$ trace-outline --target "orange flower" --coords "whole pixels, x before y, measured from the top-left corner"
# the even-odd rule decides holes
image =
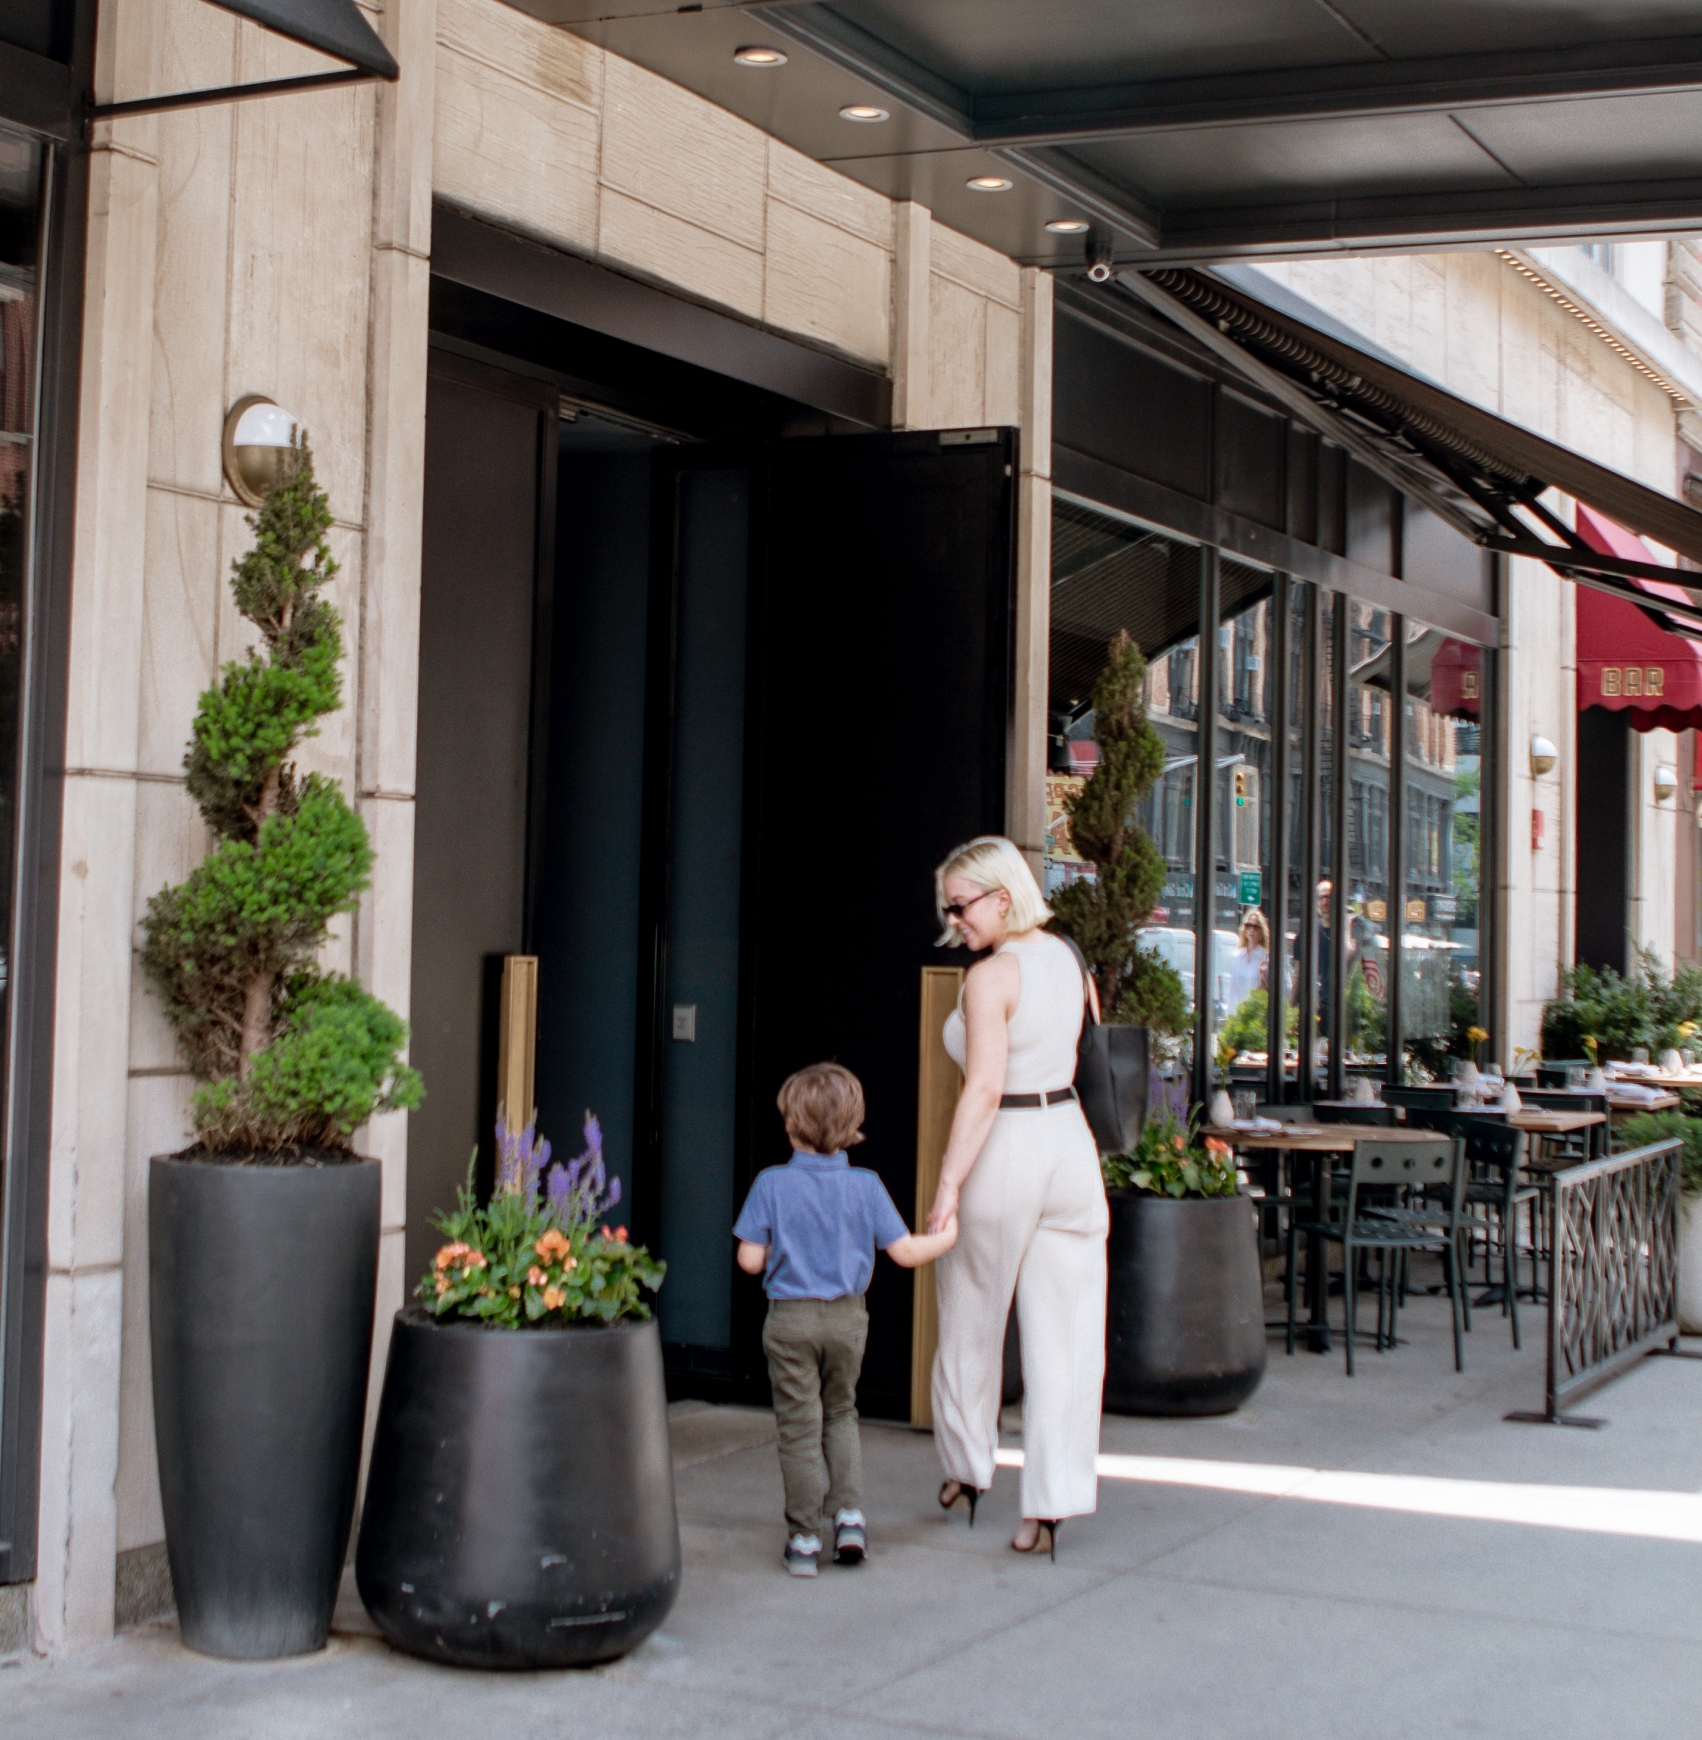
[[[1211,1152],[1226,1156],[1232,1152],[1230,1145],[1216,1138],[1208,1137],[1205,1140],[1205,1147]]]
[[[625,1244],[628,1239],[628,1229],[624,1224],[616,1228],[615,1235],[616,1242]]]
[[[474,1269],[488,1267],[488,1261],[484,1254],[475,1249],[470,1251],[465,1259],[465,1268]]]
[[[543,1295],[543,1302],[547,1310],[557,1310],[566,1302],[566,1294],[564,1290],[553,1285],[545,1289]]]
[[[536,1265],[529,1267],[527,1279],[530,1285],[537,1287],[545,1285],[547,1278],[546,1272]]]
[[[437,1270],[442,1271],[461,1261],[465,1257],[471,1254],[471,1247],[461,1241],[455,1241],[441,1247],[435,1256],[434,1265]]]
[[[436,1287],[437,1293],[440,1297],[451,1289],[451,1283],[447,1277],[440,1274],[436,1280]]]
[[[570,1249],[570,1242],[559,1229],[550,1228],[537,1240],[534,1249],[539,1258],[547,1264],[567,1254]]]

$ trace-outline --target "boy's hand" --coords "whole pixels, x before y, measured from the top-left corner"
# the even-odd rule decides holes
[[[909,1234],[886,1247],[887,1253],[899,1266],[913,1269],[935,1260],[953,1247],[957,1241],[958,1227],[957,1217],[954,1211],[940,1230],[922,1234]]]

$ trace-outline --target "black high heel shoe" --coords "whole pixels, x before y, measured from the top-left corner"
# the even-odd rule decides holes
[[[1037,1525],[1035,1537],[1032,1543],[1026,1547],[1019,1546],[1013,1538],[1011,1545],[1013,1550],[1022,1553],[1035,1553],[1041,1550],[1041,1538],[1044,1531],[1047,1550],[1052,1563],[1056,1563],[1056,1542],[1062,1519],[1036,1519]]]
[[[949,1479],[942,1483],[938,1496],[939,1507],[948,1511],[954,1508],[959,1497],[967,1498],[969,1526],[974,1527],[977,1504],[986,1489],[977,1489],[967,1483],[953,1479]],[[949,1487],[957,1489],[949,1499],[946,1495]]]

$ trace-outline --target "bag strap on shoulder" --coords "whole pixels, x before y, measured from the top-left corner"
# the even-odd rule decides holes
[[[1095,1013],[1094,1002],[1090,990],[1090,974],[1084,955],[1074,939],[1061,932],[1054,932],[1075,957],[1083,982],[1083,1021],[1081,1047],[1084,1051],[1088,1043],[1088,1032],[1102,1023]]]

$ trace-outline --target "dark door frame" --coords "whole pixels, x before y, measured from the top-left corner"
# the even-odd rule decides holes
[[[36,1566],[56,970],[79,389],[90,153],[75,120],[76,94],[92,82],[95,18],[93,0],[75,0],[66,63],[8,49],[0,66],[0,119],[41,135],[47,147],[47,183],[39,261],[40,308],[37,442],[33,481],[31,565],[25,579],[22,691],[20,700],[12,953],[7,1042],[0,1264],[0,1585],[32,1580]]]

